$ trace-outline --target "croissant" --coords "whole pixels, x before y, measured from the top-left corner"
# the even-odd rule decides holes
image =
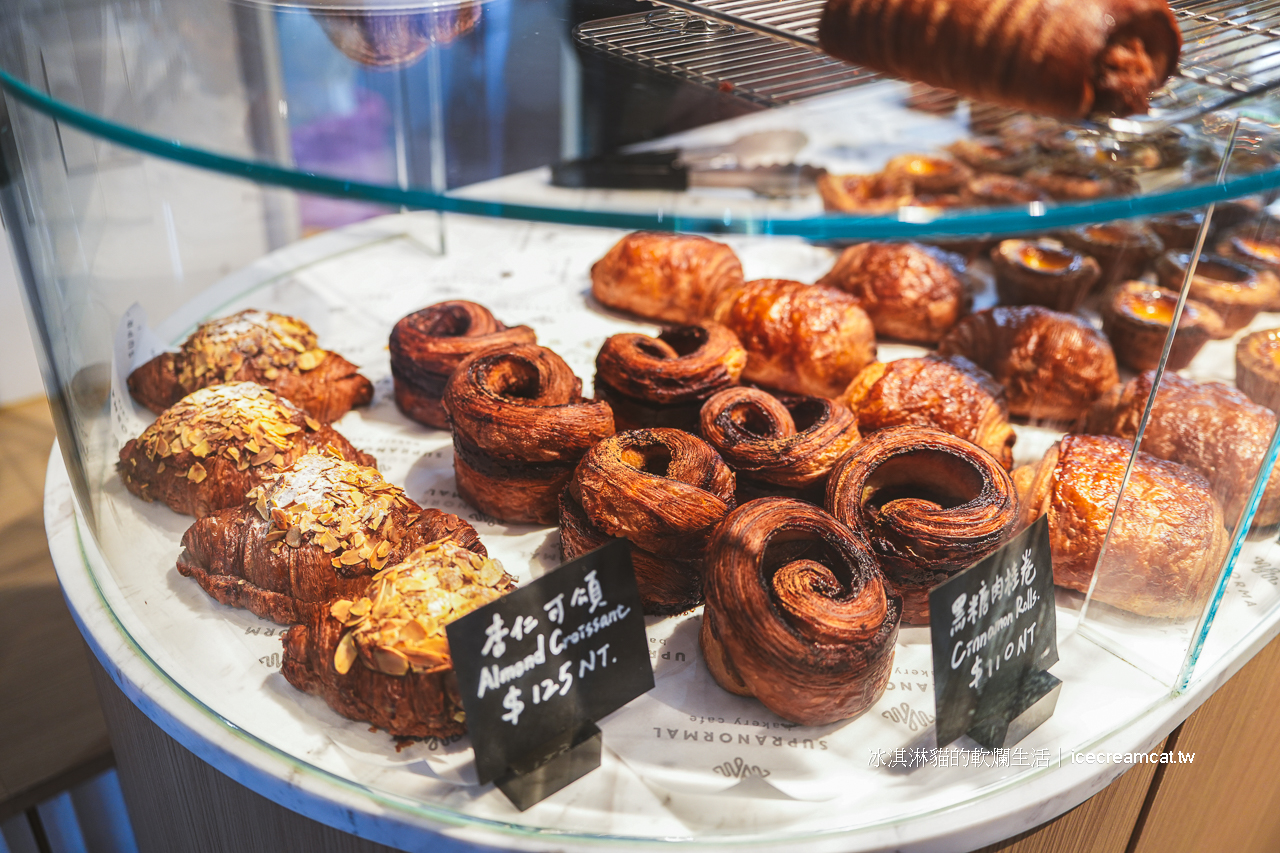
[[[440,401],[447,381],[461,361],[472,353],[489,347],[536,343],[536,334],[527,326],[508,327],[494,318],[487,308],[472,302],[457,300],[435,304],[402,318],[392,329],[389,346],[396,406],[409,418],[425,425],[442,429],[448,429],[447,417]]]
[[[710,316],[720,294],[743,281],[742,265],[732,248],[699,236],[643,232],[636,232],[625,236],[591,268],[592,294],[603,305],[650,319],[684,324],[695,323]]]
[[[620,431],[647,427],[664,426],[696,432],[703,403],[716,392],[737,384],[747,361],[747,353],[733,333],[719,323],[705,322],[700,324],[665,329],[655,338],[635,333],[618,334],[607,339],[596,357],[595,394],[611,406],[616,428]]]
[[[357,450],[329,425],[317,422],[287,400],[254,383],[242,382],[211,386],[194,392],[164,411],[137,439],[131,439],[120,451],[117,469],[127,490],[146,501],[161,501],[176,512],[202,517],[220,509],[242,506],[249,491],[274,477],[309,451],[331,447],[362,466],[377,467],[374,458]]]
[[[158,414],[190,393],[211,385],[247,380],[264,386],[295,404],[322,423],[334,422],[353,407],[368,404],[374,391],[371,382],[357,372],[357,367],[337,354],[318,348],[316,335],[307,324],[296,318],[257,310],[248,310],[200,325],[183,344],[178,353],[163,353],[134,370],[127,379],[128,390],[139,404]]]
[[[396,737],[445,737],[465,732],[465,716],[454,673],[445,628],[449,623],[494,600],[516,586],[499,564],[445,539],[422,546],[398,563],[369,578],[362,593],[317,610],[306,623],[293,626],[285,636],[281,673],[296,689],[322,697],[336,712],[351,719],[366,721]]]
[[[1206,477],[1215,495],[1222,502],[1226,520],[1234,526],[1244,510],[1248,495],[1258,475],[1277,422],[1275,414],[1230,386],[1220,382],[1197,383],[1167,371],[1163,377],[1142,438],[1141,449],[1153,456],[1185,465]],[[1133,439],[1136,435],[1153,386],[1155,371],[1146,371],[1099,400],[1089,415],[1086,432]],[[1280,522],[1280,468],[1273,468],[1252,524],[1263,527]]]
[[[1131,441],[1111,437],[1069,434],[1047,452],[1039,464],[1017,469],[1014,473],[1022,503],[1023,523],[1028,524],[1047,513],[1055,584],[1082,592],[1087,592],[1105,540],[1107,544],[1105,569],[1095,585],[1093,599],[1144,616],[1171,618],[1194,617],[1205,604],[1228,547],[1222,510],[1204,477],[1187,467],[1138,452],[1121,500],[1120,489],[1132,450]]]
[[[703,557],[711,531],[735,505],[735,476],[710,446],[695,436],[674,429],[660,428],[624,432],[605,439],[585,453],[560,501],[561,545],[564,559],[569,560],[605,544],[611,538],[629,539],[637,582],[645,613],[663,615],[685,611],[702,602]]]
[[[849,293],[870,317],[877,335],[914,343],[935,344],[971,307],[972,299],[963,277],[964,261],[960,256],[921,244],[905,243],[889,244],[863,243],[844,249],[832,270],[817,283]]]
[[[1078,317],[1032,305],[1011,307],[1002,306],[976,313],[960,322],[938,345],[939,355],[961,355],[993,375],[1005,388],[1010,413],[1037,421],[1073,422],[1082,417],[1097,398],[1119,382],[1115,356],[1107,339]]]
[[[559,356],[544,347],[523,344],[474,354],[461,363],[446,386],[443,400],[453,428],[454,464],[458,490],[465,501],[489,515],[507,522],[553,524],[557,516],[557,499],[582,455],[595,443],[616,431],[609,404],[581,397],[581,382]]]
[[[775,714],[800,725],[822,725],[862,714],[881,697],[890,674],[903,603],[887,587],[866,542],[817,507],[799,501],[774,497],[752,501],[735,510],[715,532],[707,552],[706,602],[699,641],[709,671],[720,686],[737,695],[754,696]]]
[[[249,493],[247,503],[200,518],[184,534],[177,569],[184,576],[194,578],[206,592],[223,604],[242,608],[281,624],[305,622],[334,598],[361,594],[374,572],[400,561],[423,544],[446,538],[483,556],[486,552],[473,528],[457,516],[419,507],[398,488],[385,481],[375,469],[348,462],[333,453],[306,454],[272,480]]]
[[[820,503],[827,476],[837,461],[860,440],[854,416],[847,408],[832,400],[818,397],[774,396],[760,389],[737,387],[723,390],[708,400],[701,412],[701,431],[704,438],[736,473],[739,501],[768,494],[777,494],[779,487],[799,495],[816,489],[813,502]]]
[[[903,599],[903,621],[912,624],[929,624],[928,590],[996,550],[1012,533],[1018,521],[1018,501],[1010,475],[996,459],[977,445],[930,427],[904,426],[886,429],[872,435],[839,461],[828,480],[826,499],[828,511],[870,543],[889,584]]]
[[[985,101],[1063,118],[1082,118],[1092,113],[1123,115],[1147,112],[1147,98],[1175,70],[1182,40],[1177,23],[1164,0],[1082,0],[1076,3],[1030,0],[994,7],[980,0],[911,3],[904,0],[826,0],[818,29],[818,41],[823,50],[839,59]]]
[[[855,378],[840,400],[856,414],[859,431],[865,436],[890,427],[909,425],[935,427],[978,445],[997,458],[1008,471],[1013,465],[1012,448],[1016,441],[1015,431],[1009,423],[1003,388],[987,373],[962,356],[946,357],[930,356],[923,358],[905,358],[871,364]]]
[[[846,293],[822,286],[810,286],[794,281],[768,279],[749,282],[725,294],[716,311],[715,320],[729,327],[748,350],[748,363],[743,375],[744,380],[798,394],[835,398],[862,368],[875,359],[875,339],[873,325],[864,311]]]

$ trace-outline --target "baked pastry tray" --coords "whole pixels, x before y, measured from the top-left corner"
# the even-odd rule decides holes
[[[787,77],[785,92],[820,93],[833,85],[860,86],[884,77],[826,57],[820,62],[804,62],[797,52],[780,51],[754,44],[745,52],[744,37],[751,32],[808,51],[820,52],[816,33],[825,0],[651,0],[654,4],[679,10],[693,17],[692,23],[665,20],[658,26],[667,38],[648,42],[654,50],[628,48],[625,44],[608,44],[595,27],[577,36],[631,60],[715,86],[755,92],[762,52],[777,71],[766,77],[765,91],[777,86],[775,77]],[[1183,49],[1175,75],[1150,98],[1150,115],[1100,119],[1111,131],[1144,135],[1227,108],[1280,86],[1280,5],[1269,3],[1243,3],[1238,0],[1171,0],[1170,5],[1182,31]],[[709,74],[694,67],[698,64],[714,69]],[[718,61],[708,64],[712,54],[719,52]]]
[[[719,847],[747,839],[856,848],[856,833],[982,800],[1042,776],[1169,701],[1170,688],[1075,632],[1083,597],[1060,591],[1057,603],[1061,661],[1051,671],[1065,682],[1056,715],[1010,752],[978,754],[963,738],[946,752],[956,767],[931,762],[933,703],[928,629],[903,629],[888,691],[870,711],[854,721],[807,729],[779,719],[755,701],[730,695],[713,684],[696,650],[700,611],[648,622],[657,688],[601,722],[606,750],[601,770],[521,814],[493,787],[475,785],[468,740],[416,742],[398,752],[389,736],[334,714],[320,699],[293,690],[279,673],[282,627],[217,603],[174,569],[180,538],[192,519],[128,495],[113,470],[118,448],[151,419],[123,393],[123,376],[159,345],[180,342],[198,322],[250,307],[297,315],[315,327],[322,344],[357,362],[377,387],[372,406],[350,413],[335,426],[358,447],[376,455],[384,474],[422,504],[461,514],[474,524],[491,553],[523,582],[559,564],[556,528],[496,524],[461,502],[454,488],[450,436],[407,421],[393,404],[386,341],[395,320],[427,304],[454,297],[481,301],[506,323],[527,323],[590,384],[595,353],[609,334],[652,327],[610,314],[590,299],[588,269],[623,232],[447,216],[448,255],[433,254],[436,214],[386,216],[289,246],[229,276],[149,330],[140,309],[130,310],[118,333],[110,414],[92,426],[86,461],[100,559],[88,561],[103,603],[133,647],[183,693],[261,750],[285,756],[292,771],[340,781],[380,810],[391,809],[421,822],[505,833],[500,843],[527,846],[603,835],[638,841],[676,840]],[[1247,541],[1200,660],[1206,671],[1246,640],[1280,604],[1280,549],[1270,540]],[[815,280],[833,263],[832,251],[789,238],[729,238],[749,276]],[[1208,344],[1189,372],[1198,379],[1230,379],[1232,341]],[[1022,425],[1015,451],[1019,463],[1036,459],[1059,434]],[[1152,650],[1165,635],[1184,638],[1195,626],[1152,624]],[[880,345],[882,360],[922,353],[917,346]],[[1273,314],[1257,325],[1280,325]]]

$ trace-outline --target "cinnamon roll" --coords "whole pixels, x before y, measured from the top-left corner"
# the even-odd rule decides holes
[[[930,246],[910,243],[863,243],[844,249],[832,270],[817,283],[839,289],[849,294],[870,317],[877,335],[914,343],[935,344],[971,308],[972,300],[968,286],[963,279],[964,261],[961,257]]]
[[[1037,464],[1016,469],[1014,476],[1022,501],[1023,522],[1029,524],[1042,515],[1048,515],[1054,580],[1057,585],[1087,593],[1105,540],[1107,544],[1106,561],[1093,593],[1093,599],[1146,617],[1187,618],[1197,615],[1206,602],[1228,547],[1222,510],[1204,477],[1187,467],[1138,452],[1122,497],[1120,489],[1132,450],[1131,441],[1105,436],[1067,435]]]
[[[655,426],[672,427],[696,433],[702,404],[718,391],[737,384],[747,362],[747,353],[733,333],[722,325],[708,321],[702,324],[664,329],[656,338],[636,333],[617,334],[608,338],[596,357],[595,394],[612,408],[616,428],[620,431]]]
[[[527,343],[510,347],[480,351],[461,362],[446,386],[443,402],[453,427],[454,463],[457,486],[463,499],[483,512],[507,523],[553,524],[557,517],[557,498],[584,453],[599,440],[614,433],[613,415],[607,403],[581,397],[581,382],[560,357],[548,349]]]
[[[316,333],[305,323],[294,317],[247,309],[234,315],[204,323],[183,343],[178,353],[163,353],[134,370],[126,380],[131,395],[140,404],[158,414],[192,392],[212,385],[243,381],[254,382],[289,400],[323,423],[335,421],[353,407],[368,404],[373,396],[372,382],[357,372],[357,367],[339,355],[319,348]]]
[[[875,358],[875,338],[872,322],[851,296],[831,288],[786,280],[766,279],[752,281],[728,291],[718,306],[715,319],[733,331],[748,351],[748,363],[743,375],[744,380],[794,393],[830,397],[838,396],[858,372]]]
[[[740,261],[730,247],[700,236],[644,232],[635,232],[623,238],[591,267],[592,294],[603,305],[650,319],[684,324],[697,322],[711,315],[717,300],[726,289],[742,283],[743,275]]]
[[[193,578],[219,603],[242,608],[281,624],[304,623],[336,597],[358,595],[366,588],[371,574],[402,560],[421,545],[447,538],[483,557],[486,552],[473,528],[457,516],[418,506],[402,490],[385,481],[375,469],[349,462],[331,452],[306,454],[271,480],[248,494],[246,503],[198,519],[184,534],[177,567],[180,574]]]
[[[901,614],[901,600],[886,585],[864,541],[818,507],[785,498],[762,498],[739,507],[717,528],[707,552],[706,604],[699,641],[709,671],[721,687],[738,695],[755,697],[777,716],[802,725],[822,725],[862,714],[881,697],[890,674]]]
[[[440,401],[445,385],[460,362],[470,354],[489,347],[536,343],[536,334],[527,326],[508,327],[494,317],[487,308],[473,302],[455,300],[435,304],[402,318],[392,329],[389,346],[396,406],[409,418],[425,425],[441,429],[448,429],[448,419]]]
[[[925,426],[937,428],[978,445],[998,459],[1006,469],[1012,469],[1015,432],[1009,421],[1003,388],[990,376],[963,356],[906,358],[874,363],[863,370],[840,398],[855,414],[859,430],[865,435],[896,426]]]
[[[646,614],[666,615],[690,609],[703,601],[703,557],[711,531],[735,505],[735,478],[731,470],[705,441],[677,429],[659,428],[623,432],[603,440],[585,454],[560,498],[561,551],[567,561],[604,544],[613,537],[629,540],[639,590]]]
[[[120,451],[117,469],[127,490],[146,501],[160,500],[176,512],[201,517],[221,509],[243,505],[247,493],[275,476],[310,451],[331,447],[358,464],[376,468],[375,458],[356,449],[332,427],[315,420],[285,399],[254,383],[245,382],[211,386],[194,392],[166,410],[136,439],[131,439]]]
[[[939,355],[961,355],[990,373],[1005,388],[1010,413],[1036,421],[1073,422],[1084,415],[1095,400],[1119,381],[1115,357],[1106,338],[1078,317],[1033,305],[987,309],[962,320],[938,346]]]
[[[1220,382],[1197,383],[1171,372],[1165,372],[1142,438],[1141,450],[1156,457],[1185,465],[1206,477],[1215,495],[1221,500],[1227,522],[1233,526],[1241,516],[1254,481],[1262,473],[1260,469],[1278,422],[1275,414],[1232,387]],[[1087,432],[1134,439],[1153,387],[1154,371],[1147,371],[1099,400],[1088,418]],[[1252,524],[1262,527],[1280,522],[1280,467],[1273,468]]]
[[[983,0],[964,0],[948,4],[911,3],[900,0],[826,0],[818,29],[818,43],[831,56],[902,78],[952,90],[980,100],[1063,118],[1082,118],[1093,113],[1124,115],[1147,112],[1147,98],[1175,70],[1182,39],[1175,19],[1164,0],[1083,0],[1079,3],[1055,3],[1050,0],[1025,0],[1015,6],[999,7],[997,16]]]
[[[1010,475],[996,458],[978,446],[932,427],[903,426],[878,431],[840,460],[827,481],[827,510],[870,544],[891,587],[903,597],[903,621],[912,624],[929,624],[928,591],[997,549],[1014,532],[1018,519],[1018,503]]]
[[[387,567],[368,580],[363,592],[319,608],[306,623],[293,626],[285,636],[281,673],[296,689],[322,697],[336,712],[351,719],[366,721],[395,737],[447,737],[467,730],[445,630],[448,624],[510,591],[516,585],[500,564],[445,539],[421,546],[396,565]]]
[[[858,429],[852,412],[835,401],[819,397],[775,396],[756,388],[739,387],[723,390],[707,401],[701,412],[701,434],[736,473],[739,502],[785,490],[789,494],[821,504],[826,479],[834,463],[859,441]]]

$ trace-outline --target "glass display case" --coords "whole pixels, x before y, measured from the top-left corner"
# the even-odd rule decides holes
[[[1280,235],[1268,211],[1280,178],[1269,10],[1218,3],[1174,3],[1189,51],[1147,118],[1068,125],[992,108],[855,69],[811,51],[814,3],[782,23],[734,6],[608,0],[493,0],[460,3],[18,0],[0,24],[0,207],[17,259],[60,437],[48,492],[52,548],[76,619],[112,678],[161,727],[221,771],[294,810],[382,843],[415,847],[433,832],[467,842],[546,850],[609,843],[727,848],[756,842],[842,850],[955,838],[974,846],[1013,834],[1078,804],[1121,770],[1078,766],[1072,755],[1108,747],[1147,750],[1280,629],[1277,522],[1270,485],[1280,438],[1269,404],[1280,381]],[[664,323],[608,307],[593,288],[593,266],[634,230],[708,234],[731,248],[746,278],[840,287],[837,262],[866,241],[919,241],[962,281],[954,314],[921,338],[876,312],[876,296],[846,287],[866,310],[876,359],[968,358],[1011,428],[1000,467],[1019,528],[1043,515],[1053,530],[1061,697],[1056,714],[1014,748],[990,753],[964,740],[938,750],[933,734],[933,661],[927,624],[902,625],[882,697],[854,720],[804,727],[715,684],[699,642],[701,607],[647,620],[657,688],[601,722],[606,756],[596,775],[523,812],[476,779],[466,736],[399,742],[293,688],[281,674],[283,625],[216,601],[174,568],[193,518],[135,495],[120,472],[121,450],[155,419],[130,391],[130,374],[211,320],[251,309],[298,317],[372,382],[372,397],[333,426],[414,502],[460,516],[520,583],[562,562],[557,524],[504,522],[468,501],[455,479],[454,437],[410,419],[397,404],[388,336],[399,319],[442,300],[475,300],[509,326],[527,325],[591,390],[601,344],[619,332],[653,333]],[[618,163],[662,163],[687,189],[582,187],[584,171]],[[877,432],[848,380],[832,393],[868,439]],[[183,476],[198,485],[206,468],[192,463]]]

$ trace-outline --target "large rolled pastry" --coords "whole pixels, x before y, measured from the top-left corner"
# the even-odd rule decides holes
[[[655,338],[637,333],[616,334],[607,339],[596,357],[595,395],[610,405],[618,431],[652,427],[670,427],[696,433],[702,404],[718,391],[737,384],[747,361],[747,352],[728,327],[709,322],[665,329]]]
[[[1006,469],[1012,469],[1016,435],[1009,421],[1003,388],[988,374],[961,356],[942,357],[930,356],[873,363],[858,374],[840,399],[856,414],[859,430],[866,435],[891,427],[908,425],[935,427],[978,445],[997,458]]]
[[[558,355],[543,347],[524,344],[506,348],[481,351],[463,361],[447,384],[443,401],[453,427],[454,463],[457,486],[463,499],[483,512],[505,522],[554,524],[557,517],[557,500],[579,460],[592,445],[614,432],[613,416],[607,403],[581,397],[581,381]]]
[[[685,611],[702,602],[703,558],[710,532],[735,505],[735,476],[710,446],[697,437],[675,429],[659,428],[623,432],[602,441],[585,454],[560,500],[561,551],[566,561],[603,545],[615,537],[629,540],[640,595],[647,614],[663,615]]]
[[[822,503],[826,479],[835,463],[860,440],[854,416],[846,407],[835,401],[822,397],[775,396],[757,388],[737,387],[722,391],[706,402],[701,413],[701,434],[738,475],[738,502],[766,495],[784,493]]]
[[[836,398],[860,370],[876,358],[875,332],[870,319],[851,296],[832,288],[786,280],[767,279],[748,282],[724,294],[714,318],[734,331],[749,353],[744,380],[794,393]]]
[[[1240,517],[1277,425],[1276,415],[1231,386],[1219,382],[1197,383],[1173,373],[1165,373],[1142,439],[1141,450],[1154,456],[1186,465],[1205,476],[1223,506],[1226,521],[1233,525]],[[1090,413],[1086,432],[1134,439],[1154,382],[1154,371],[1147,371],[1100,399]],[[1263,527],[1280,522],[1280,466],[1272,470],[1252,524]]]
[[[353,407],[369,404],[373,394],[372,382],[357,372],[357,367],[336,353],[319,348],[316,334],[305,322],[293,317],[251,309],[205,323],[197,328],[176,353],[162,353],[134,370],[127,379],[128,390],[136,401],[158,415],[190,393],[212,385],[244,381],[257,383],[284,397],[323,423],[335,421]]]
[[[1204,477],[1187,467],[1138,452],[1122,501],[1120,487],[1132,449],[1131,441],[1107,436],[1068,435],[1050,449],[1039,464],[1019,468],[1014,474],[1023,506],[1023,522],[1028,524],[1047,513],[1055,584],[1086,593],[1096,568],[1104,541],[1108,541],[1105,567],[1094,591],[1094,599],[1140,615],[1167,618],[1188,618],[1200,613],[1228,548],[1221,508]]]
[[[1072,423],[1084,417],[1095,400],[1119,382],[1115,356],[1107,339],[1081,318],[1034,305],[991,308],[974,314],[958,323],[939,344],[938,353],[944,356],[961,355],[991,374],[1005,388],[1010,413],[1033,420]]]
[[[448,421],[441,400],[446,383],[462,360],[473,353],[489,347],[536,343],[536,334],[527,326],[509,327],[497,320],[487,308],[469,301],[455,300],[436,304],[410,314],[398,321],[392,330],[389,341],[390,360],[396,406],[409,418],[432,427],[448,429]]]
[[[604,305],[650,319],[684,324],[697,322],[711,315],[718,299],[727,288],[743,283],[742,265],[733,250],[725,245],[699,236],[644,232],[635,232],[623,238],[591,267],[592,294]]]
[[[881,697],[890,674],[901,612],[901,600],[887,589],[873,556],[864,541],[821,509],[802,502],[778,497],[757,499],[732,512],[716,531],[707,552],[706,606],[699,638],[704,658],[718,685],[735,694],[756,697],[773,713],[802,725],[822,725],[862,714]]]
[[[889,584],[903,597],[903,621],[911,624],[929,624],[928,590],[996,550],[1012,533],[1018,521],[1018,501],[1010,475],[995,457],[973,443],[933,428],[906,426],[886,429],[872,435],[839,462],[827,481],[827,510],[870,543]]]
[[[296,689],[321,696],[335,711],[349,718],[366,721],[396,737],[445,737],[462,733],[466,727],[445,629],[447,624],[494,600],[516,586],[498,563],[446,539],[428,544],[370,578],[363,593],[319,609],[305,623],[293,626],[285,637],[281,673]]]
[[[373,469],[350,462],[330,453],[308,453],[269,482],[251,492],[246,503],[198,519],[184,534],[177,569],[182,575],[194,578],[206,592],[223,604],[245,608],[259,616],[283,624],[305,622],[336,597],[359,595],[375,572],[400,561],[423,544],[447,538],[482,556],[487,553],[471,525],[454,515],[420,507]]]
[[[1094,113],[1125,115],[1147,112],[1147,98],[1174,71],[1182,45],[1178,25],[1165,0],[1013,0],[1001,3],[971,0],[827,0],[817,32],[822,50],[838,58],[906,79],[956,91],[963,95],[1007,106],[1064,118],[1081,118]]]

